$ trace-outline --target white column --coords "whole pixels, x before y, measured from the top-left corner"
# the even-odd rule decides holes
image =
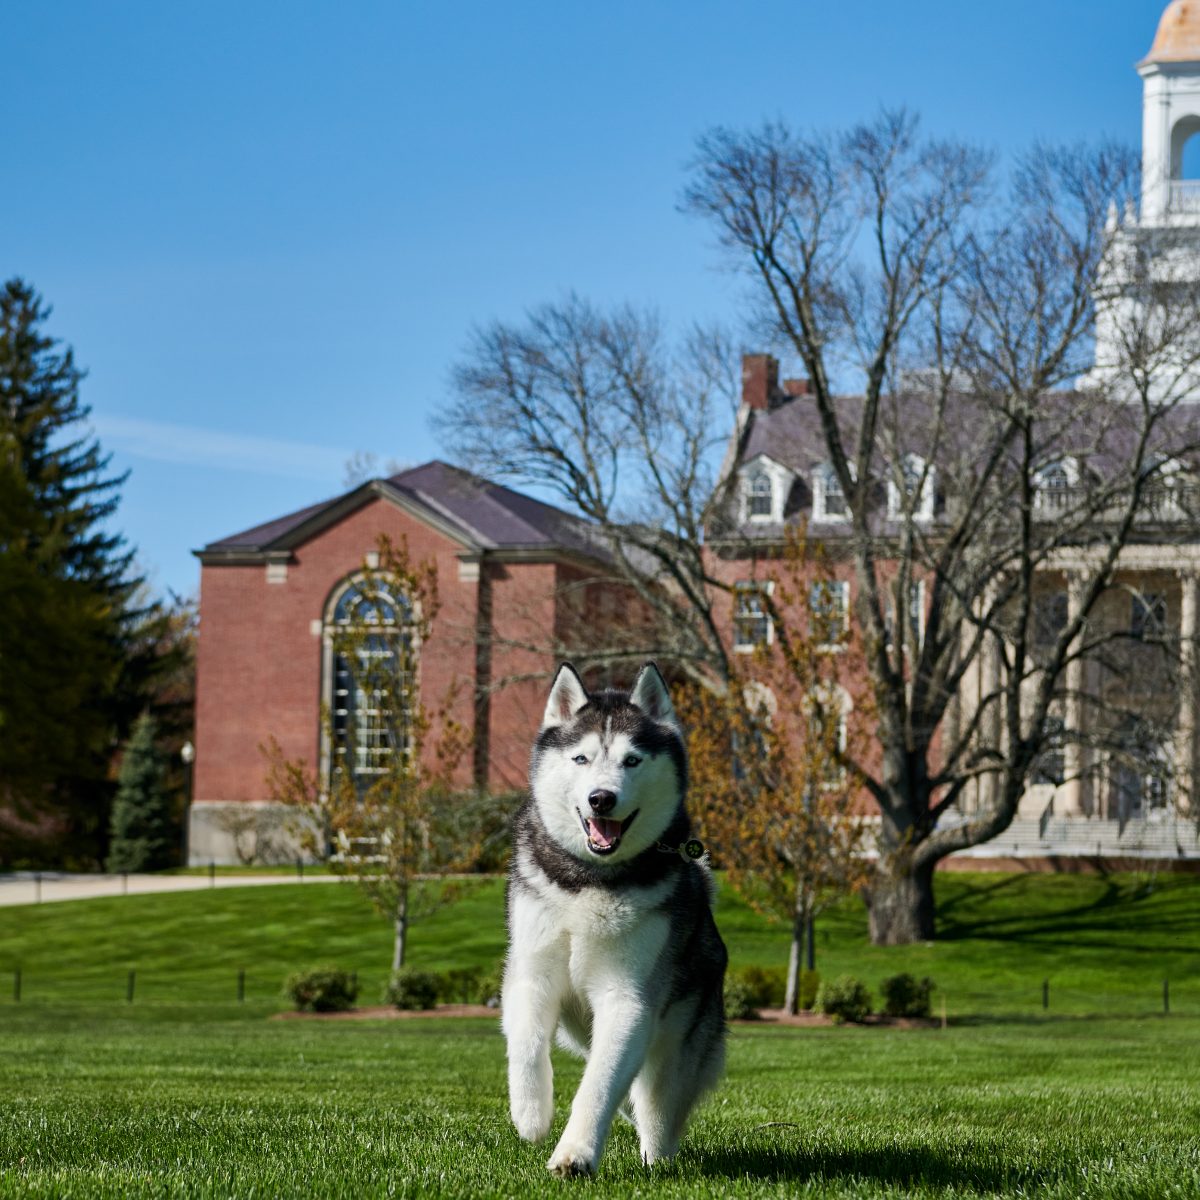
[[[984,636],[980,650],[980,704],[988,706],[981,719],[978,729],[983,746],[999,751],[1001,744],[1002,731],[1001,662],[1000,649],[994,634],[988,631]],[[994,773],[980,777],[979,800],[981,807],[990,808],[996,803],[998,792],[998,779]],[[990,598],[984,601],[985,615],[990,609]]]
[[[1058,794],[1061,801],[1061,814],[1065,816],[1084,816],[1084,787],[1083,776],[1087,761],[1085,751],[1079,740],[1085,733],[1086,710],[1084,703],[1085,675],[1083,658],[1073,657],[1068,663],[1066,670],[1066,693],[1064,705],[1064,725],[1068,740],[1064,748],[1065,781]],[[1069,572],[1067,576],[1067,624],[1073,624],[1081,610],[1086,579],[1077,573]],[[1076,653],[1079,640],[1072,645],[1071,654]]]
[[[1192,794],[1196,772],[1196,732],[1197,728],[1196,693],[1197,638],[1200,631],[1197,627],[1200,590],[1200,580],[1194,570],[1180,571],[1181,592],[1179,676],[1179,711],[1177,728],[1175,773],[1176,801],[1181,811],[1193,811]]]

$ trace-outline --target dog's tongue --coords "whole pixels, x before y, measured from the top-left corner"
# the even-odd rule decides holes
[[[600,817],[588,817],[588,824],[589,835],[594,844],[602,848],[610,847],[620,838],[622,821]]]

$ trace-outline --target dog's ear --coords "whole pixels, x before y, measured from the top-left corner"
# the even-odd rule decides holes
[[[649,661],[641,669],[634,683],[630,697],[631,702],[656,722],[678,728],[678,722],[667,686],[655,663]]]
[[[564,724],[589,702],[589,696],[578,674],[570,664],[564,662],[560,666],[553,683],[544,713],[542,724],[543,729]]]

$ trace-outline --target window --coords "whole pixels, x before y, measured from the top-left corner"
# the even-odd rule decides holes
[[[934,472],[918,455],[905,455],[900,464],[899,475],[904,488],[903,497],[895,478],[888,480],[888,516],[892,519],[900,519],[906,516],[910,510],[914,520],[930,520],[934,512],[935,485]]]
[[[409,605],[375,580],[360,580],[346,589],[338,599],[326,629],[332,652],[329,701],[332,718],[331,764],[334,771],[348,771],[365,785],[386,771],[392,754],[410,750],[412,739],[412,690],[414,686],[415,654]]]
[[[1135,593],[1131,598],[1130,635],[1136,640],[1145,641],[1160,639],[1167,633],[1167,614],[1166,597],[1160,593]]]
[[[912,644],[919,647],[923,640],[925,617],[925,584],[923,580],[910,581],[907,615]],[[894,645],[896,622],[896,608],[894,595],[889,594],[886,618],[886,635],[889,648]]]
[[[848,716],[851,706],[849,694],[838,685],[822,685],[812,693],[809,703],[809,735],[811,739],[812,755],[818,759],[818,774],[822,788],[838,787],[845,782],[844,758],[848,743]]]
[[[1137,718],[1128,717],[1119,732],[1122,749],[1114,756],[1110,779],[1109,816],[1118,820],[1122,826],[1131,819],[1146,817],[1151,810],[1167,808],[1171,793],[1171,748],[1151,725]]]
[[[848,519],[849,513],[846,498],[840,482],[831,465],[825,464],[817,469],[813,478],[813,520],[818,521],[844,521]]]
[[[758,470],[749,477],[746,484],[746,503],[747,515],[751,521],[770,521],[774,516],[774,502],[772,482],[766,471]]]
[[[1036,485],[1035,502],[1038,508],[1052,512],[1060,512],[1069,506],[1073,481],[1073,473],[1066,462],[1053,462],[1037,473],[1035,481]]]
[[[817,581],[810,586],[809,603],[812,633],[815,641],[822,647],[835,647],[844,640],[848,626],[848,610],[849,584],[844,581]]]
[[[734,646],[736,650],[746,652],[770,644],[772,637],[772,627],[766,599],[771,589],[770,581],[740,581],[735,585],[734,598]]]
[[[1044,651],[1052,647],[1061,633],[1066,627],[1068,619],[1068,597],[1065,591],[1043,592],[1034,597],[1032,638],[1034,647]]]
[[[1032,782],[1037,784],[1062,785],[1065,777],[1064,724],[1060,717],[1051,715],[1044,721],[1042,749],[1033,766]]]

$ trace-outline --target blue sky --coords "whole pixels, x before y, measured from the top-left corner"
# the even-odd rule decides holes
[[[357,450],[413,464],[441,454],[428,417],[447,398],[449,370],[471,324],[512,317],[571,288],[597,300],[653,303],[670,322],[737,317],[737,293],[704,228],[675,210],[694,139],[713,124],[745,125],[778,115],[798,125],[841,127],[888,105],[908,104],[931,130],[970,138],[1008,155],[1037,139],[1140,138],[1140,83],[1132,64],[1148,50],[1165,0],[754,2],[446,3],[80,2],[10,5],[5,10],[4,186],[0,187],[0,271],[29,279],[54,308],[50,331],[76,347],[97,432],[120,470],[131,470],[118,520],[155,588],[195,593],[199,574],[192,548],[341,491],[345,461]]]

